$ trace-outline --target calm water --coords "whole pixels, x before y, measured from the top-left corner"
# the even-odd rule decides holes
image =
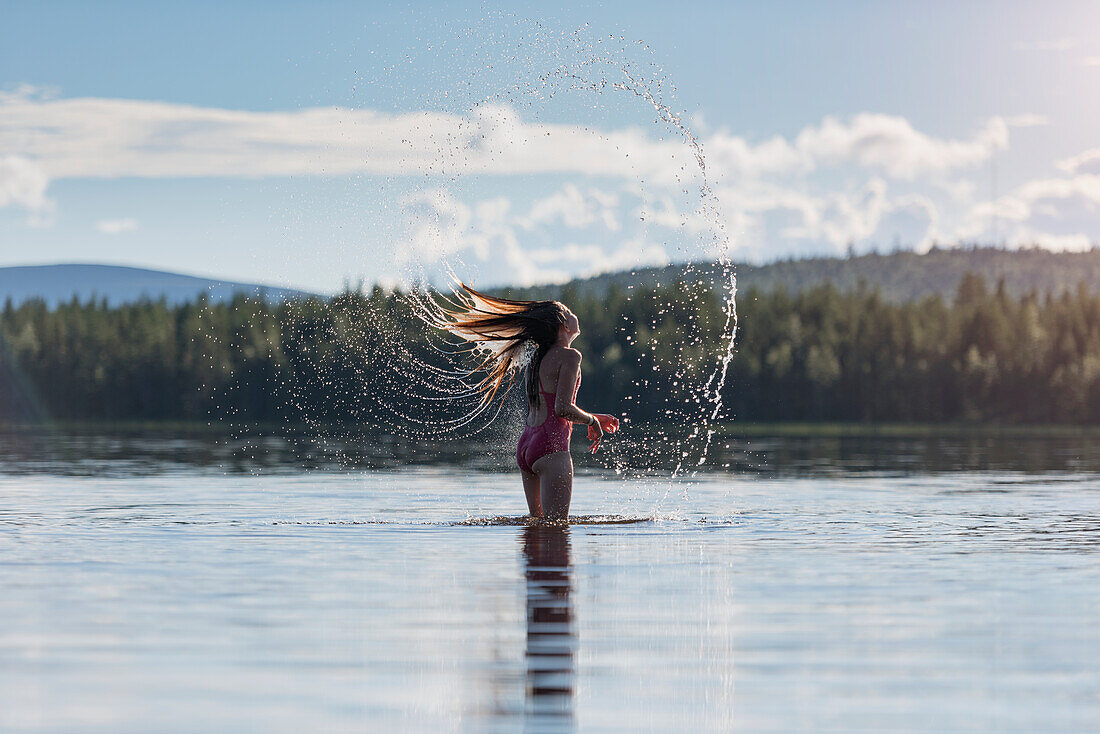
[[[577,480],[573,513],[641,520],[553,529],[484,523],[525,510],[517,476],[492,470],[506,451],[451,447],[452,465],[433,464],[396,443],[358,454],[350,466],[313,447],[270,440],[220,444],[198,438],[7,435],[0,450],[0,725],[4,732],[598,731],[1079,732],[1100,730],[1100,483],[1096,449],[1088,439],[825,441],[762,440],[733,445],[715,460],[732,466],[685,481],[627,480],[591,466]]]

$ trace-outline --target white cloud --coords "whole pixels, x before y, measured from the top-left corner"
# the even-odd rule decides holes
[[[123,218],[119,219],[114,219],[100,220],[95,223],[95,229],[103,234],[112,235],[116,235],[124,232],[135,231],[138,227],[138,223],[136,219],[132,218]]]
[[[473,221],[472,209],[459,201],[449,192],[442,189],[414,193],[403,198],[400,203],[406,217],[406,242],[395,253],[398,266],[419,260],[434,262],[465,249],[469,246],[464,236]]]
[[[570,265],[571,277],[583,277],[599,273],[641,267],[666,265],[670,261],[667,251],[663,245],[640,238],[631,238],[622,241],[614,250],[609,252],[598,245],[582,245],[575,243],[570,243],[557,247],[530,250],[527,255],[533,261],[543,266],[562,265]]]
[[[733,236],[731,252],[733,259],[766,260],[794,252],[821,252],[824,244],[834,252],[843,252],[850,243],[860,249],[898,244],[923,249],[940,239],[943,226],[942,200],[914,191],[893,191],[894,186],[881,177],[872,177],[860,186],[848,189],[808,186],[801,180],[750,182],[719,187],[717,193],[720,204],[718,222],[695,212],[685,215],[670,198],[648,202],[639,210],[645,224],[694,235],[696,242],[723,230]]]
[[[972,239],[978,236],[991,218],[1009,222],[1021,222],[1027,219],[1031,214],[1031,208],[1029,203],[1016,196],[1005,196],[993,201],[976,203],[970,210],[971,221],[977,224],[976,228],[972,225],[966,229],[966,233],[961,239]]]
[[[371,110],[323,107],[284,112],[260,112],[201,107],[152,101],[89,98],[45,99],[24,92],[0,95],[0,148],[35,161],[51,179],[139,177],[163,178],[375,174],[384,175],[527,174],[550,173],[639,178],[673,184],[690,157],[683,144],[653,140],[637,129],[602,131],[587,127],[523,122],[507,107],[483,107],[466,116],[432,112],[386,114]]]
[[[840,252],[850,244],[884,246],[896,241],[919,249],[928,246],[937,236],[940,214],[937,206],[930,198],[919,194],[890,195],[888,183],[880,178],[872,178],[860,189],[850,192],[832,192],[817,196],[785,192],[777,192],[745,202],[745,210],[758,239],[767,242],[786,240],[803,243],[810,247],[823,243],[831,245],[835,252]]]
[[[537,264],[526,256],[515,232],[516,224],[510,201],[503,197],[495,197],[477,202],[472,206],[460,201],[446,189],[433,189],[406,196],[401,201],[406,220],[406,236],[395,254],[397,266],[407,269],[419,269],[419,275],[433,280],[452,270],[470,266],[485,270],[479,281],[527,284],[541,280]]]
[[[1052,52],[1060,53],[1069,51],[1076,47],[1077,43],[1076,39],[1068,37],[1038,41],[1022,42],[1016,43],[1014,47],[1017,51],[1029,51]]]
[[[1056,164],[1059,169],[1069,174],[1083,173],[1086,174],[1100,174],[1100,148],[1094,148],[1083,152],[1075,156],[1060,161]]]
[[[934,182],[936,188],[948,194],[953,201],[957,203],[966,204],[973,201],[978,188],[976,183],[973,179],[960,178],[949,180],[938,180]]]
[[[1016,196],[1025,201],[1032,203],[1045,199],[1061,199],[1080,198],[1095,204],[1100,204],[1100,175],[1092,174],[1084,174],[1062,179],[1041,179],[1028,182],[1017,189]]]
[[[137,100],[86,98],[56,99],[39,97],[25,90],[0,95],[0,148],[33,161],[52,179],[71,178],[329,175],[368,173],[383,175],[528,174],[555,173],[639,180],[676,188],[696,175],[695,162],[686,146],[676,139],[657,140],[636,128],[602,130],[592,127],[524,122],[510,107],[484,106],[465,116],[433,112],[388,114],[366,109],[323,107],[284,112],[256,112]],[[970,139],[941,139],[921,133],[902,117],[865,113],[844,121],[830,117],[805,129],[792,141],[777,136],[756,144],[724,131],[710,136],[705,141],[708,158],[719,175],[758,176],[850,164],[878,169],[904,178],[974,165],[1008,144],[1006,121],[994,117]]]
[[[1005,118],[1005,123],[1010,127],[1024,128],[1046,126],[1050,124],[1049,118],[1044,115],[1032,113],[1025,113]]]
[[[1087,67],[1100,67],[1100,56],[1089,56],[1082,59],[1082,64]]]
[[[561,214],[561,203],[576,203],[580,189],[574,184],[568,184],[549,196],[534,200],[529,210],[537,215],[515,213],[511,200],[501,197],[492,197],[468,204],[460,201],[444,188],[420,192],[402,199],[407,224],[407,235],[398,256],[401,265],[419,268],[422,275],[434,280],[450,270],[460,270],[482,283],[510,282],[521,285],[560,282],[576,277],[625,268],[669,263],[670,259],[665,246],[637,234],[622,237],[619,219],[591,215],[583,220],[591,232],[591,241],[584,243],[569,241],[545,245],[541,243],[578,228],[577,221]],[[619,203],[619,196],[590,188],[584,195],[607,206]]]
[[[992,118],[969,139],[936,138],[918,131],[903,117],[862,112],[847,120],[827,116],[818,126],[807,126],[791,141],[779,136],[754,144],[728,133],[719,133],[704,140],[709,166],[725,176],[745,178],[804,173],[827,167],[859,166],[880,171],[897,178],[908,179],[977,165],[1008,145],[1008,125],[1039,125],[1041,121],[1038,115],[1017,116],[1010,121],[997,117]]]
[[[1027,228],[1022,228],[1015,234],[1014,243],[1021,246],[1035,245],[1047,249],[1057,251],[1084,251],[1090,249],[1096,242],[1083,233],[1057,234],[1035,230]]]
[[[633,211],[634,218],[648,226],[653,226],[673,230],[681,230],[690,234],[707,233],[713,233],[719,229],[716,221],[709,219],[697,210],[689,213],[682,212],[671,196],[662,193]]]
[[[927,173],[938,173],[982,163],[994,153],[1008,147],[1008,126],[1002,118],[992,118],[972,138],[965,140],[936,138],[917,131],[905,118],[878,114],[863,113],[855,116],[848,124],[827,116],[819,127],[805,129],[796,137],[795,146],[813,164],[851,162],[861,166],[880,170],[895,178],[908,180]]]
[[[510,107],[483,106],[466,115],[425,112],[390,114],[369,110],[328,107],[279,112],[255,112],[136,100],[46,97],[27,88],[0,96],[0,206],[21,207],[39,222],[51,209],[47,186],[57,179],[136,177],[154,178],[369,174],[427,178],[429,188],[460,174],[498,178],[496,194],[466,203],[444,188],[432,188],[400,199],[408,233],[395,254],[399,265],[468,259],[483,270],[482,282],[537,282],[709,254],[698,242],[719,242],[723,230],[733,236],[735,258],[767,259],[789,253],[895,241],[923,248],[934,239],[987,234],[990,221],[1000,221],[1012,237],[1048,235],[1061,246],[1082,241],[1078,234],[1100,231],[1090,208],[1096,206],[1100,148],[1058,162],[1065,177],[1032,181],[994,203],[974,204],[979,185],[971,173],[1008,146],[1010,129],[1050,124],[1041,114],[989,118],[966,136],[940,137],[918,130],[904,117],[863,112],[848,118],[827,117],[790,137],[774,136],[755,141],[722,130],[709,132],[703,141],[709,180],[718,196],[718,213],[698,210],[698,168],[690,150],[676,138],[637,128],[606,129],[525,121]],[[527,176],[523,197],[539,184],[555,187],[524,201],[509,177]],[[105,220],[95,225],[102,232],[122,232],[137,226],[133,220]],[[553,174],[551,182],[535,183],[538,174]]]
[[[754,182],[723,186],[717,192],[720,204],[719,221],[713,221],[697,212],[684,215],[669,198],[646,204],[641,211],[647,224],[712,237],[723,230],[733,236],[733,257],[768,260],[793,249],[807,251],[830,245],[834,251],[841,252],[850,244],[886,244],[898,239],[907,245],[925,246],[935,238],[940,217],[937,205],[928,197],[918,194],[890,194],[888,183],[883,178],[873,177],[854,190],[811,190],[800,181]]]
[[[803,151],[797,150],[784,138],[777,136],[758,144],[754,145],[742,138],[725,133],[719,133],[704,140],[704,147],[711,166],[723,176],[758,177],[773,174],[779,174],[812,167],[813,163]]]
[[[619,231],[622,227],[617,215],[619,197],[615,194],[602,191],[594,187],[590,187],[583,191],[573,183],[566,183],[560,190],[551,195],[533,203],[527,216],[519,222],[525,229],[532,230],[538,226],[558,222],[571,229],[582,229],[598,224],[610,231]]]
[[[53,210],[53,203],[46,195],[49,179],[44,170],[34,161],[20,155],[1,155],[0,160],[0,207],[17,206],[27,210],[30,224],[35,225],[44,223],[44,218]]]
[[[1047,178],[1028,181],[996,201],[974,204],[967,217],[953,235],[959,240],[1002,239],[1010,245],[1037,245],[1054,249],[1081,249],[1089,247],[1097,238],[1095,233],[1100,232],[1100,174],[1080,174],[1062,178]]]

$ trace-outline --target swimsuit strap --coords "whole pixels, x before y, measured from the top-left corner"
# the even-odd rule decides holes
[[[556,396],[556,391],[546,391],[542,390],[541,384],[541,380],[540,378],[538,385],[540,393],[544,396]],[[575,387],[579,385],[580,381],[579,376]],[[547,401],[548,406],[550,401]]]
[[[556,396],[556,391],[546,391],[542,389],[541,376],[537,376],[537,384],[539,391],[544,397],[548,395],[551,396]],[[578,373],[578,377],[574,393],[575,395],[576,389],[580,383],[580,376]],[[548,406],[550,405],[551,401],[546,401]]]
[[[537,376],[537,384],[539,393],[543,395],[556,395],[556,391],[546,391],[542,389],[541,376]]]

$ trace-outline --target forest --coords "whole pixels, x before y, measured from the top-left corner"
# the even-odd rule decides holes
[[[238,421],[262,423],[384,423],[393,416],[445,415],[459,405],[425,402],[413,387],[424,366],[437,358],[401,293],[379,290],[276,304],[243,296],[217,304],[200,299],[180,306],[152,300],[109,308],[104,302],[70,302],[51,309],[39,300],[6,305],[0,315],[0,420],[10,424],[62,421]],[[1012,294],[1005,286],[968,273],[949,299],[936,294],[897,304],[865,285],[842,291],[829,283],[798,292],[751,289],[738,294],[739,331],[723,394],[722,420],[1046,424],[1094,424],[1100,422],[1100,297],[1084,286],[1068,292]],[[575,345],[585,356],[580,402],[608,412],[625,412],[636,422],[660,423],[705,380],[722,351],[723,299],[698,284],[675,282],[661,287],[626,289],[613,286],[601,294],[580,294],[567,287],[555,292],[579,317],[583,330]]]
[[[916,300],[936,293],[950,301],[966,273],[981,273],[990,284],[1002,281],[1009,295],[1020,296],[1031,292],[1060,294],[1083,283],[1091,290],[1100,291],[1100,246],[1084,251],[1054,251],[1039,247],[1008,248],[974,244],[947,247],[934,246],[922,253],[902,249],[891,252],[850,252],[844,257],[800,257],[759,264],[744,262],[735,264],[738,283],[743,290],[756,289],[771,291],[782,288],[793,294],[831,282],[842,291],[854,290],[862,283],[877,289],[884,300],[897,303]],[[724,280],[723,268],[706,263],[691,263],[607,273],[571,282],[568,287],[581,294],[602,293],[611,285],[640,287],[672,282],[680,277],[692,277],[714,283]],[[559,286],[533,288],[523,292],[559,293]]]

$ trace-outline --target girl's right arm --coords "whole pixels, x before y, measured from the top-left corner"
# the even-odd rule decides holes
[[[590,451],[595,452],[598,448],[605,432],[613,432],[618,429],[618,420],[614,416],[589,413],[579,408],[573,401],[574,391],[580,372],[581,354],[576,350],[566,348],[560,368],[555,399],[554,411],[556,415],[574,423],[582,423],[588,426],[588,438],[591,442]]]
[[[599,424],[596,416],[581,409],[574,402],[574,389],[579,378],[581,357],[580,353],[573,349],[565,349],[560,366],[554,405],[554,412],[557,416],[575,423],[582,423],[590,426]]]

